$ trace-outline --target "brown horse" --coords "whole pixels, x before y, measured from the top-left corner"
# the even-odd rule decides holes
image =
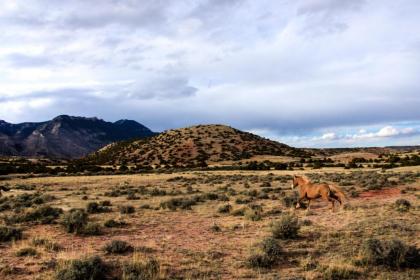
[[[328,202],[331,202],[331,210],[333,210],[335,201],[339,202],[341,206],[342,205],[346,197],[344,193],[338,186],[330,184],[324,183],[311,183],[307,178],[300,176],[293,176],[292,190],[293,189],[298,186],[299,194],[299,198],[297,203],[296,208],[300,208],[300,204],[304,199],[308,199],[308,206],[307,210],[309,210],[311,201],[313,199],[321,198]]]

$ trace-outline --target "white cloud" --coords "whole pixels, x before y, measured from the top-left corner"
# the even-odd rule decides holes
[[[337,139],[337,135],[335,133],[331,132],[330,133],[326,133],[321,136],[320,139],[325,140],[333,140]]]
[[[0,118],[12,121],[32,121],[49,119],[61,113],[96,116],[106,119],[133,118],[158,130],[200,123],[225,123],[246,130],[260,131],[263,135],[307,138],[330,143],[368,139],[390,139],[408,137],[414,133],[397,127],[343,133],[334,129],[419,121],[420,32],[420,2],[411,0],[396,1],[292,0],[281,1],[261,0],[209,1],[95,0],[89,1],[15,0],[0,4],[0,106]],[[43,106],[27,110],[38,98]]]

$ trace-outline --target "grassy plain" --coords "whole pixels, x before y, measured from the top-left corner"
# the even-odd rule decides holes
[[[24,235],[16,240],[0,242],[0,279],[62,279],[59,272],[69,266],[69,260],[82,259],[91,256],[99,256],[108,268],[106,276],[127,279],[126,264],[157,260],[159,267],[158,272],[141,279],[420,279],[420,270],[412,265],[366,262],[365,242],[373,238],[385,243],[397,239],[407,246],[419,247],[420,181],[420,167],[391,169],[384,172],[365,168],[357,171],[338,168],[327,168],[315,170],[281,171],[225,171],[99,176],[78,176],[19,178],[12,177],[0,182],[12,189],[0,198],[0,226],[21,229]],[[326,203],[319,201],[312,203],[310,211],[294,209],[295,193],[290,187],[292,174],[303,174],[314,180],[334,182],[341,186],[346,192],[348,199],[344,207],[331,212]],[[252,256],[260,254],[262,241],[272,236],[272,226],[289,214],[298,218],[298,234],[288,239],[274,239],[279,251],[276,257],[267,265],[251,262]],[[97,230],[84,232],[80,234],[69,233],[62,224],[65,214],[74,208],[86,209],[89,222],[97,226]],[[47,221],[35,218],[21,219],[37,209],[47,206],[61,209],[65,212]],[[108,252],[103,248],[113,240],[126,241],[133,249],[119,254]],[[33,195],[36,199],[26,204],[16,204],[26,196]],[[395,202],[400,199],[408,201],[410,206],[403,206]],[[111,220],[118,223],[112,227],[104,226]],[[135,212],[127,214],[127,206],[133,206]],[[99,210],[91,205],[98,202]]]

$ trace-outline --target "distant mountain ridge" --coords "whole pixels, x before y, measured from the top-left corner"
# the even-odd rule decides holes
[[[120,120],[113,123],[102,120],[95,117],[91,118],[61,115],[49,121],[41,122],[29,122],[13,124],[0,120],[0,156],[7,156],[41,157],[65,159],[70,159],[82,157],[99,149],[110,143],[129,139],[150,137],[156,134],[142,124],[132,120]]]

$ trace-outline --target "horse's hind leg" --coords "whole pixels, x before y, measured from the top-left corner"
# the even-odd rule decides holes
[[[310,209],[311,199],[308,199],[307,211],[311,210]]]

